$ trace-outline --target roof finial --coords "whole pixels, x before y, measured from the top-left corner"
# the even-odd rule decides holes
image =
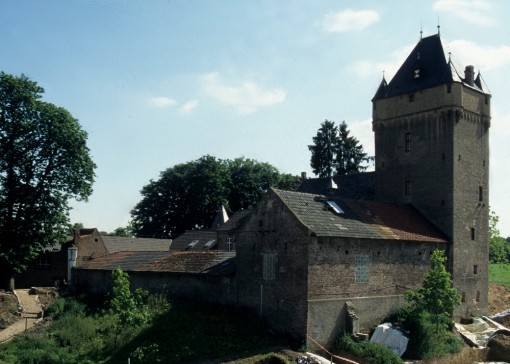
[[[438,31],[437,35],[440,36],[440,26],[439,15],[438,17],[438,23],[437,27]]]
[[[420,42],[422,39],[423,33],[422,24],[420,24]]]
[[[449,57],[448,60],[449,65],[451,62],[451,51],[449,51],[448,54]]]

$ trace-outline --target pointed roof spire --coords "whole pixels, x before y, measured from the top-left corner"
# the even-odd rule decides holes
[[[225,209],[224,205],[222,205],[220,210],[218,210],[218,211],[213,222],[211,226],[211,229],[214,230],[228,221],[229,219],[228,215]]]
[[[387,81],[385,80],[384,71],[383,72],[383,77],[381,82],[372,100],[373,101],[377,99],[383,98],[386,96],[387,86]]]

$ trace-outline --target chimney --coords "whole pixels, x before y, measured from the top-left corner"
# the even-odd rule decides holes
[[[305,172],[301,172],[301,179],[303,180],[307,179],[307,173]]]
[[[465,72],[464,70],[465,76],[464,80],[468,85],[473,86],[474,86],[474,66],[470,65],[469,65],[465,67]]]

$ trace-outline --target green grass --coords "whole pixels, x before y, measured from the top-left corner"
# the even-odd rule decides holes
[[[489,279],[490,283],[500,284],[510,288],[510,264],[489,264]]]

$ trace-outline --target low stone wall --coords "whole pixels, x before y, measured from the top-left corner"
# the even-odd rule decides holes
[[[406,303],[403,295],[392,295],[390,296],[367,297],[353,298],[327,299],[317,299],[308,301],[308,335],[327,348],[332,348],[340,335],[348,330],[349,326],[347,308],[347,302],[350,302],[350,306],[354,307],[355,313],[359,319],[359,332],[369,333],[371,329],[380,324],[383,319],[400,308]]]
[[[142,288],[150,292],[155,293],[163,292],[174,298],[186,299],[190,299],[221,304],[237,304],[237,291],[236,287],[235,276],[223,276],[192,274],[176,274],[160,272],[128,272],[131,289]],[[73,269],[73,283],[76,287],[92,293],[104,294],[111,291],[113,285],[112,278],[112,272],[109,270],[95,270]]]

